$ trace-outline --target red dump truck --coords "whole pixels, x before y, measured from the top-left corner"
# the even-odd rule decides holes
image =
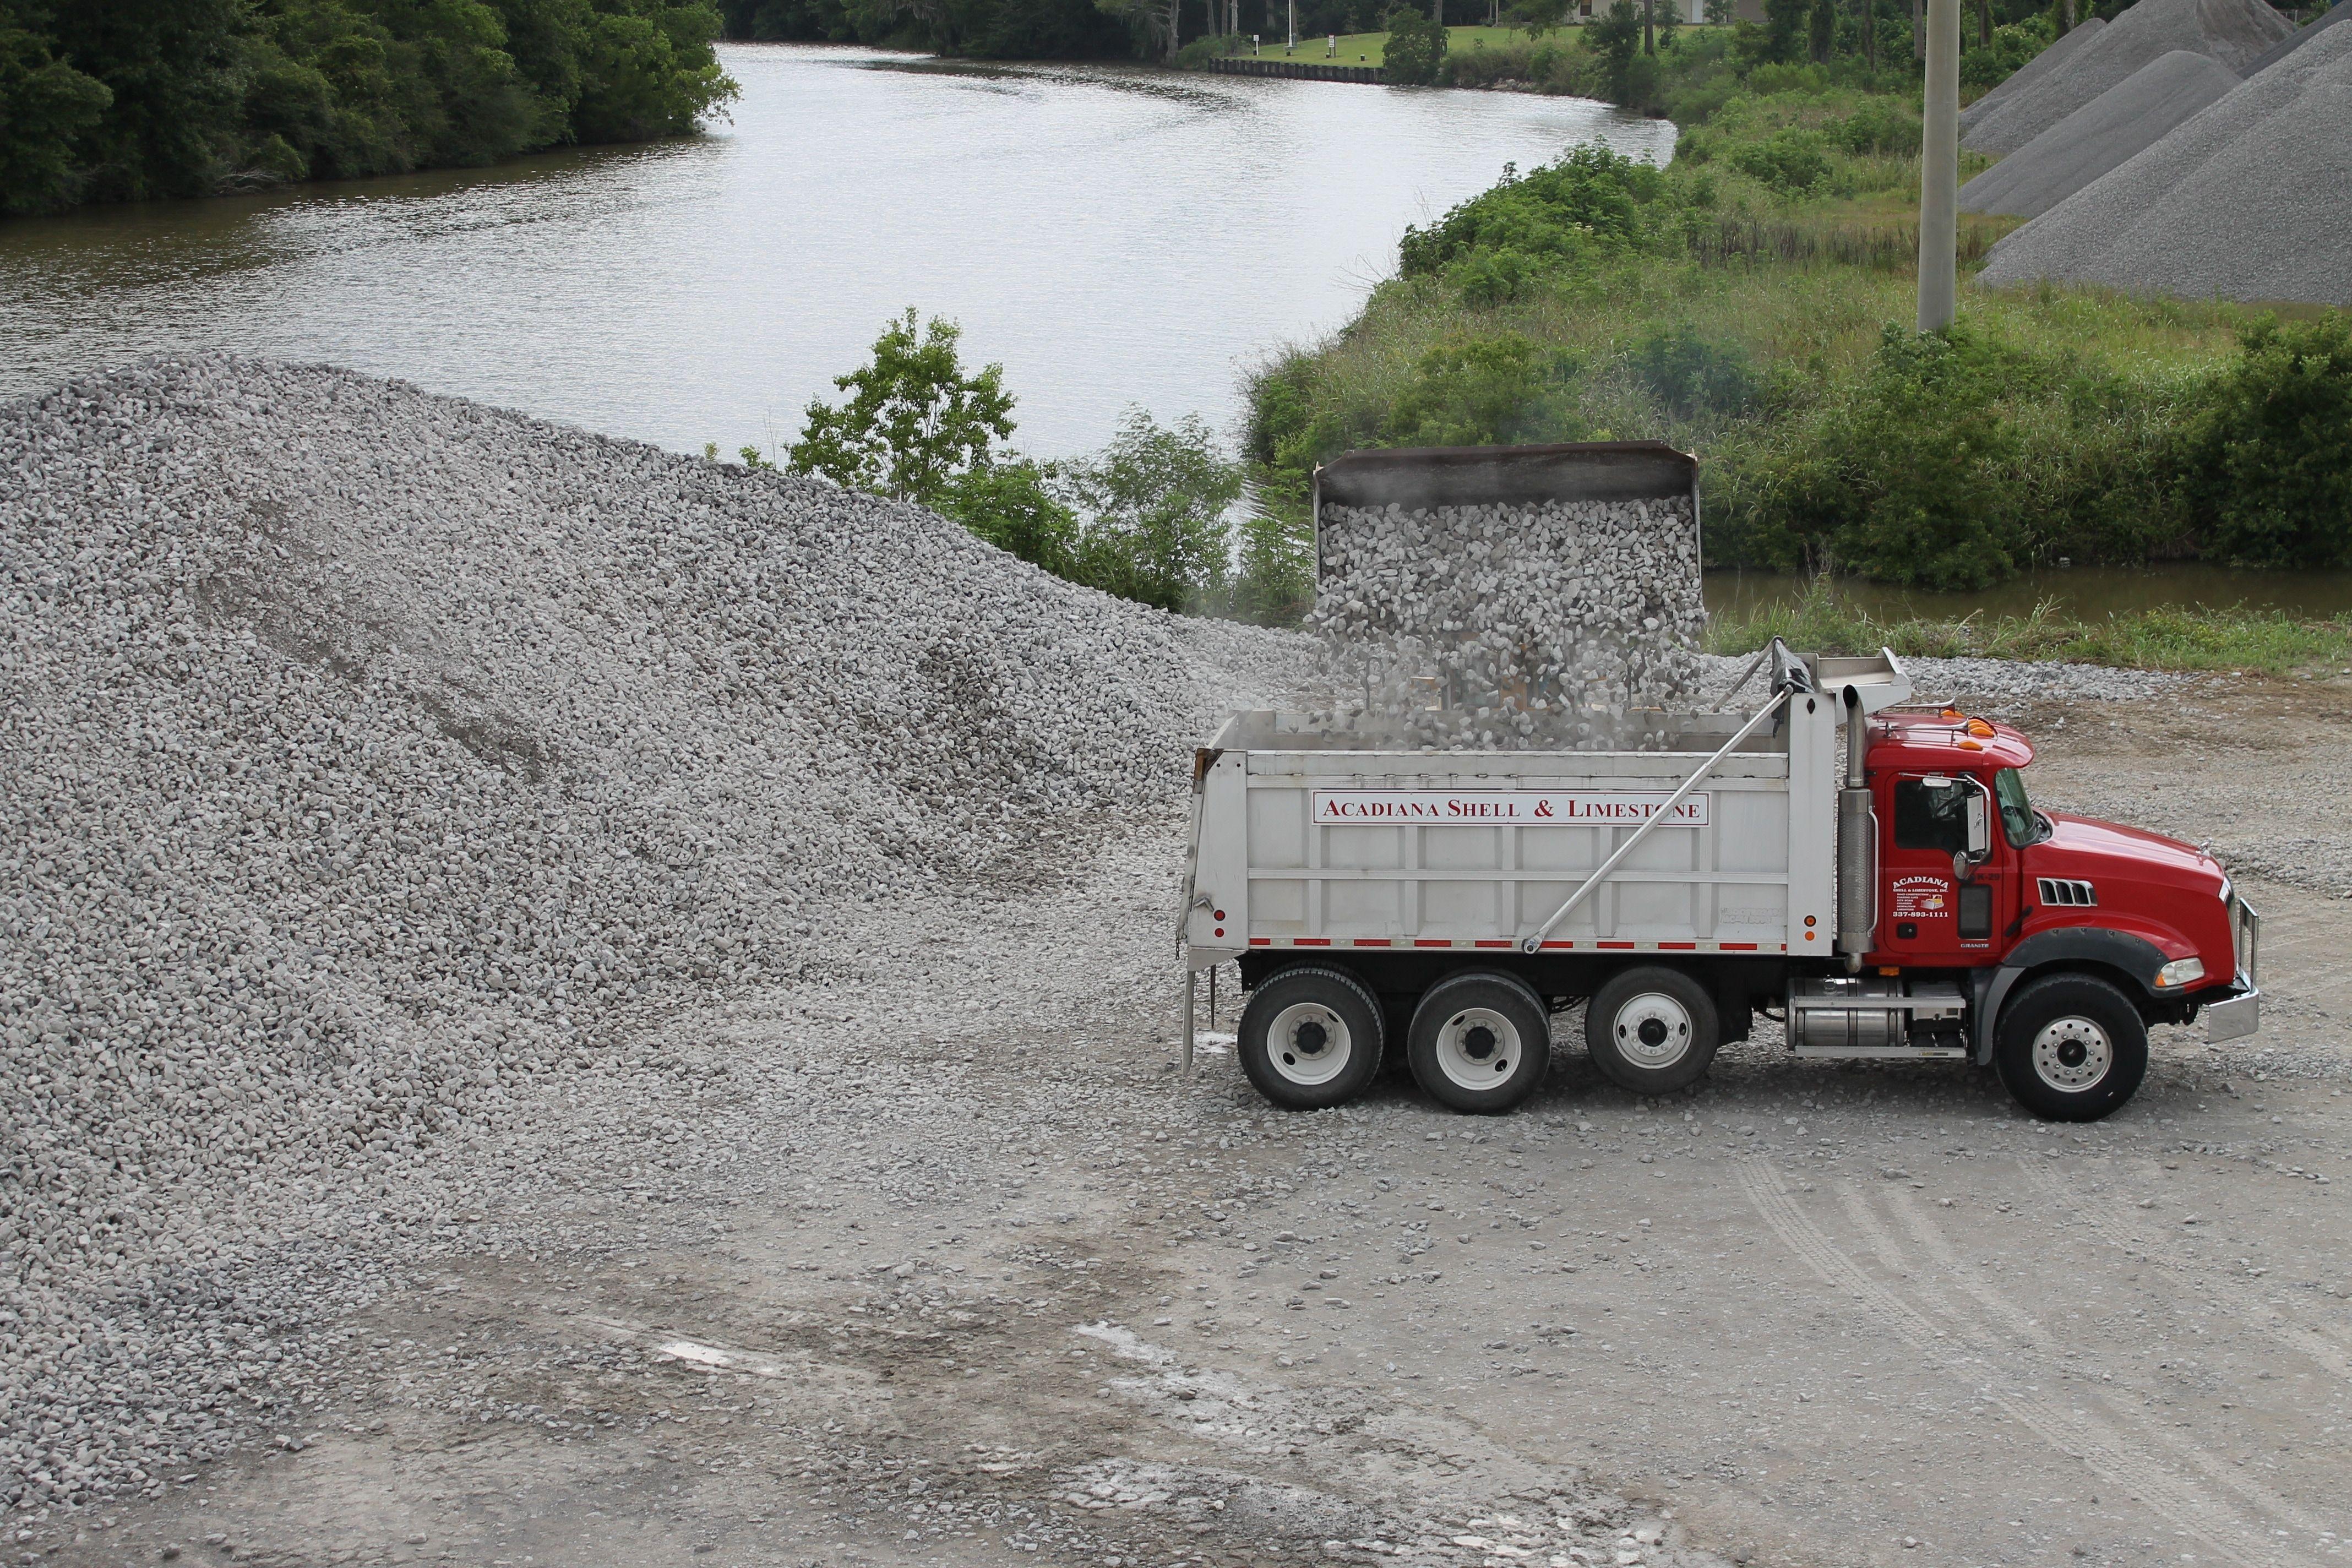
[[[2024,779],[2034,750],[2017,729],[1914,698],[1900,659],[1801,657],[1775,643],[1751,669],[1769,683],[1735,710],[1661,716],[1663,751],[1433,751],[1391,745],[1378,733],[1272,712],[1239,713],[1195,759],[1194,829],[1181,917],[1188,1066],[1199,973],[1234,961],[1248,996],[1234,1047],[1250,1081],[1275,1104],[1307,1110],[1344,1103],[1399,1054],[1427,1094],[1459,1111],[1500,1112],[1520,1104],[1547,1076],[1555,1013],[1581,1000],[1586,1049],[1605,1077],[1645,1096],[1687,1087],[1763,1013],[1798,1057],[1990,1064],[2022,1106],[2046,1119],[2092,1121],[2128,1101],[2147,1068],[2148,1026],[2204,1020],[2209,1040],[2236,1039],[2258,1028],[2257,917],[2211,856],[2163,836],[2035,807]],[[1480,480],[1482,496],[1512,496],[1507,454]],[[1538,468],[1549,495],[1564,483],[1557,457]],[[1688,486],[1688,475],[1661,464],[1658,484]],[[1375,483],[1349,494],[1357,505],[1381,499]]]

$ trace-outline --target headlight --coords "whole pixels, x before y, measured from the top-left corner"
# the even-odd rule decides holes
[[[2201,958],[2189,957],[2169,962],[2163,965],[2157,973],[2155,984],[2158,988],[2172,988],[2186,984],[2204,977],[2206,972]]]

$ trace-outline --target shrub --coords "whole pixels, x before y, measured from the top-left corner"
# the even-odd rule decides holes
[[[1726,416],[1745,412],[1758,395],[1758,379],[1746,352],[1735,343],[1708,342],[1686,324],[1655,329],[1628,352],[1628,364],[1637,379],[1671,412],[1686,420],[1705,414]]]
[[[1432,348],[1415,363],[1413,379],[1394,402],[1381,437],[1383,446],[1436,447],[1507,444],[1538,438],[1564,438],[1570,421],[1565,400],[1579,368],[1574,357],[1562,350],[1543,348],[1515,333]]]
[[[2242,563],[2274,566],[2339,566],[2352,564],[2352,323],[2336,315],[2307,323],[2257,322],[2244,332],[2238,359],[2218,377],[2193,437],[2191,481],[2211,552]]]
[[[1735,145],[1726,159],[1736,169],[1779,193],[1785,195],[1801,195],[1827,184],[1832,172],[1820,132],[1798,129],[1783,129],[1762,140]]]
[[[1916,109],[1891,98],[1874,96],[1853,115],[1826,127],[1829,138],[1844,152],[1857,155],[1913,156],[1920,153],[1922,142],[1922,117]]]
[[[1652,235],[1644,207],[1660,200],[1665,190],[1660,170],[1594,144],[1574,148],[1559,160],[1521,178],[1507,167],[1502,183],[1455,207],[1427,230],[1409,226],[1400,244],[1401,270],[1408,277],[1444,273],[1483,301],[1507,297],[1532,279],[1577,265],[1600,250],[1641,244]]]
[[[1055,467],[1018,458],[979,466],[956,478],[942,498],[941,510],[987,542],[1057,575],[1071,576],[1078,534],[1076,516],[1053,491],[1060,474]]]
[[[1087,513],[1076,546],[1071,577],[1111,593],[1175,612],[1195,607],[1223,591],[1227,582],[1230,534],[1226,513],[1243,491],[1240,468],[1223,453],[1205,422],[1192,415],[1164,427],[1139,407],[1124,415],[1112,442],[1099,457],[1066,466],[1062,492]]]
[[[1432,85],[1437,83],[1448,44],[1448,34],[1433,17],[1419,9],[1400,7],[1388,13],[1382,22],[1388,35],[1382,70],[1383,82],[1408,85]]]

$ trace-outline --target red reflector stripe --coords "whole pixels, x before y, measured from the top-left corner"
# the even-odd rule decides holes
[[[1695,951],[1698,944],[1695,942],[1663,942],[1657,944],[1661,951]]]
[[[1543,948],[1549,950],[1560,950],[1572,949],[1574,945],[1573,941],[1547,941],[1541,944]]]
[[[1271,938],[1250,938],[1248,945],[1258,946],[1271,946]]]
[[[1352,939],[1352,945],[1359,947],[1388,947],[1392,945],[1389,939]]]
[[[1756,951],[1759,944],[1753,942],[1728,942],[1718,944],[1723,951]]]
[[[1412,945],[1418,948],[1451,948],[1453,944],[1449,939],[1414,939]]]
[[[1330,945],[1329,938],[1296,938],[1293,945],[1301,946],[1311,946],[1323,947]]]
[[[1633,950],[1638,945],[1632,942],[1616,942],[1603,941],[1595,942],[1596,948],[1603,950]]]
[[[1485,949],[1508,949],[1514,945],[1511,942],[1505,940],[1496,940],[1476,939],[1472,945],[1476,948]]]

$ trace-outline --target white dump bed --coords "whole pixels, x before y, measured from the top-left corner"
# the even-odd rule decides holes
[[[1202,757],[1195,847],[1183,932],[1194,969],[1259,949],[1510,948],[1533,933],[1745,723],[1747,710],[1677,719],[1672,751],[1628,752],[1382,751],[1376,742],[1274,712],[1237,714]],[[1711,952],[1827,956],[1833,940],[1833,850],[1840,686],[1868,684],[1870,710],[1908,696],[1908,682],[1885,660],[1821,661],[1821,689],[1792,694],[1786,711],[1719,762],[1628,859],[1544,938],[1543,949],[1566,952]]]

